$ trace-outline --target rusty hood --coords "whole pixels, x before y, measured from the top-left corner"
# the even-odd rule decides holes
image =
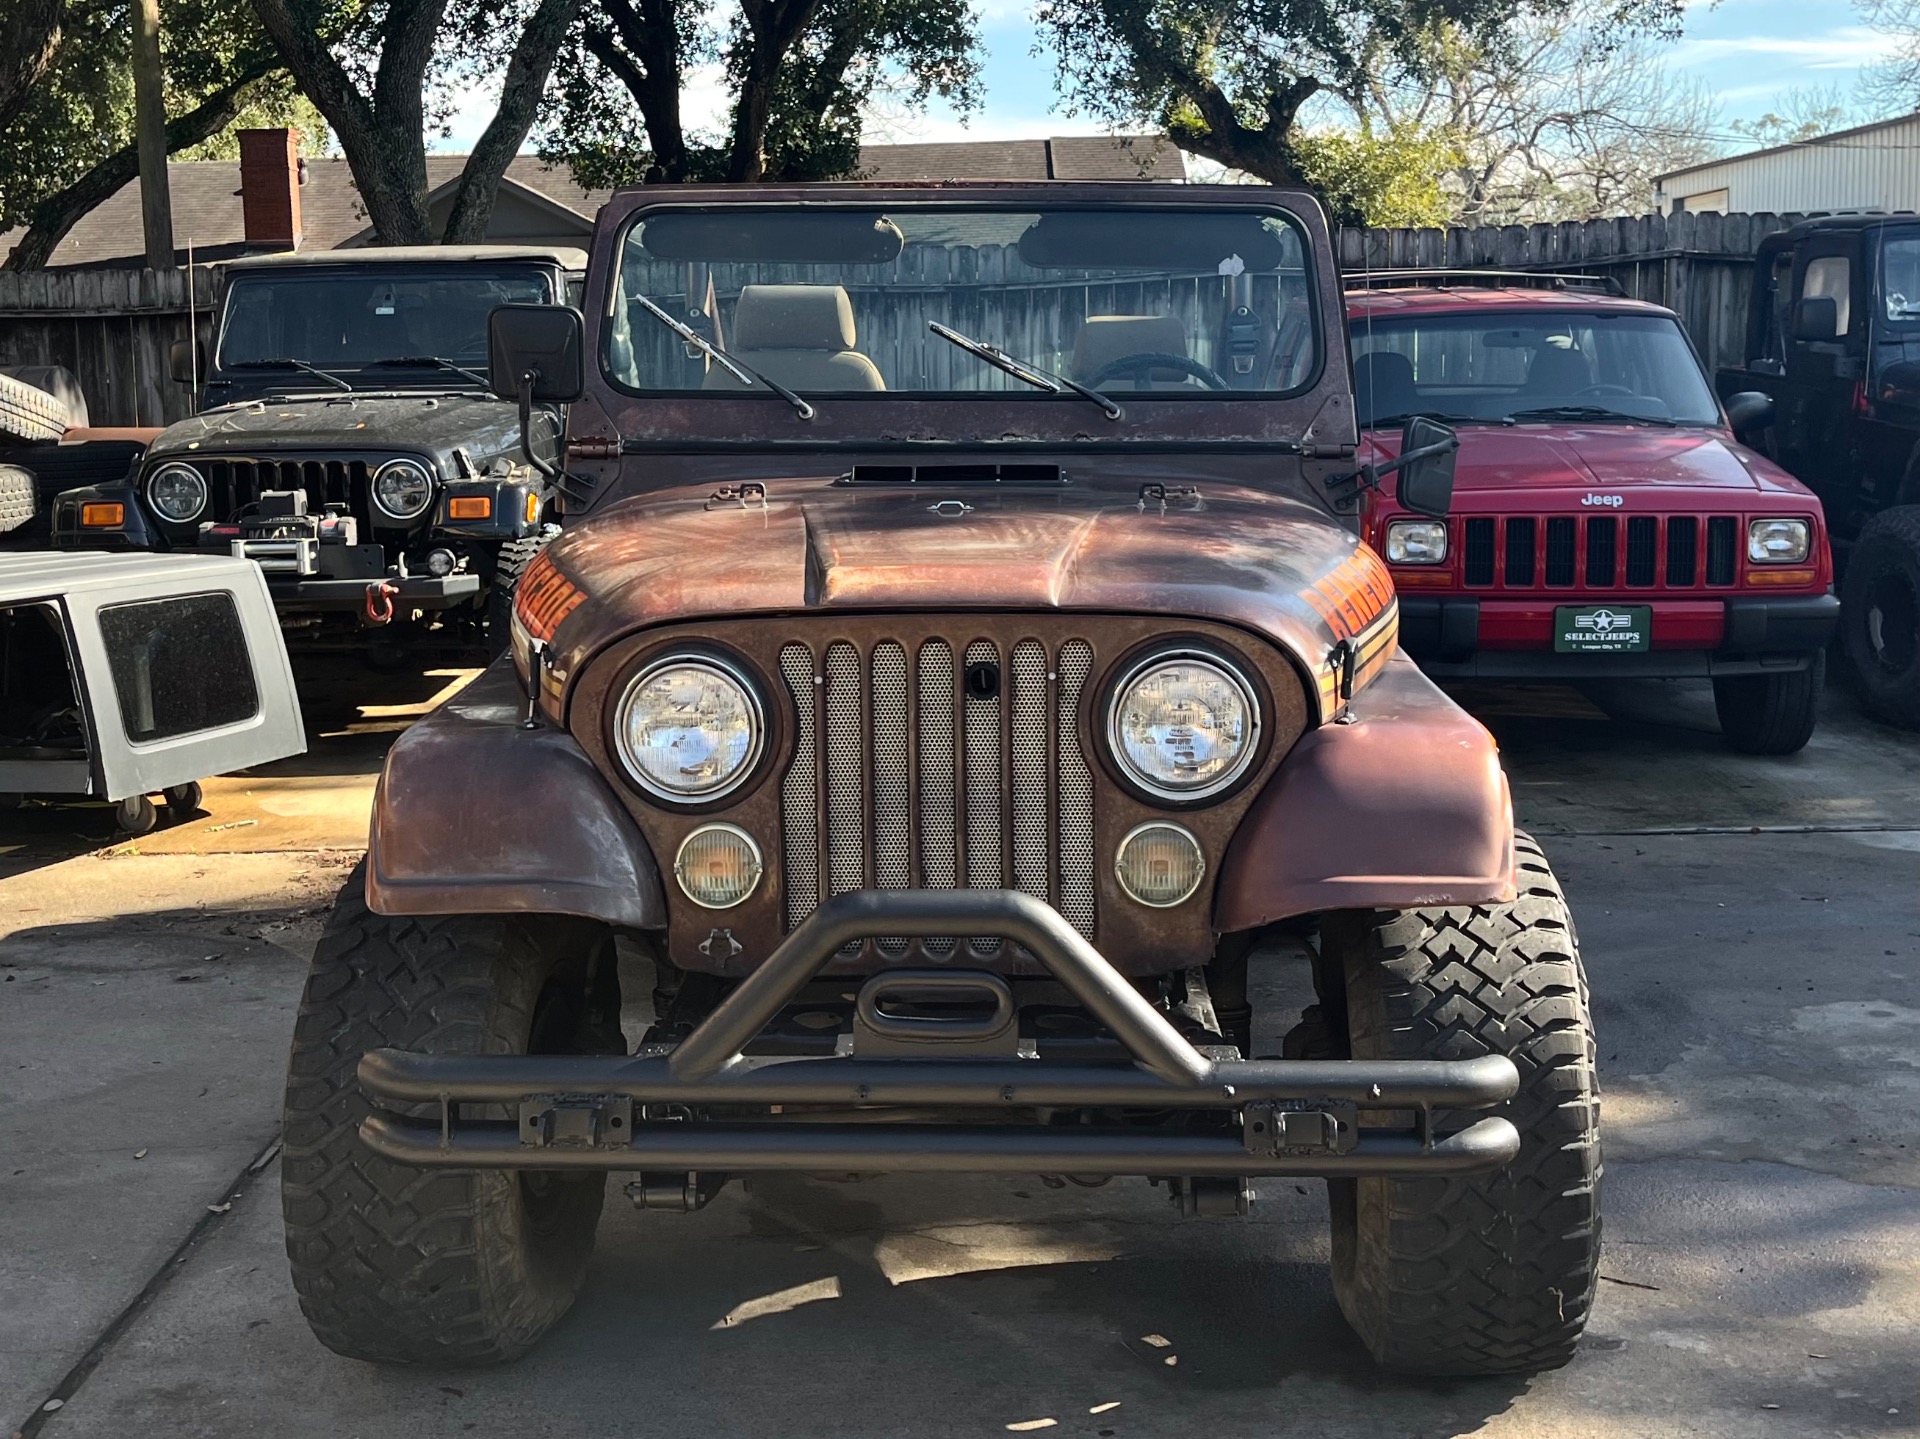
[[[1319,693],[1323,711],[1338,701],[1326,679],[1344,664],[1343,643],[1353,645],[1362,680],[1391,655],[1397,618],[1389,577],[1377,556],[1324,514],[1296,499],[1250,486],[1210,483],[1185,491],[1170,480],[1164,498],[1136,482],[1049,487],[846,484],[821,476],[773,481],[740,493],[707,485],[653,492],[621,502],[563,533],[523,584],[521,619],[530,632],[551,634],[552,678],[564,684],[604,646],[641,628],[708,617],[829,611],[992,610],[1150,613],[1234,623],[1283,645]]]

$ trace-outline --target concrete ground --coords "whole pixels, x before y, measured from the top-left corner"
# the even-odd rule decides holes
[[[1502,739],[1522,821],[1545,840],[1573,901],[1593,987],[1605,1090],[1607,1240],[1599,1307],[1578,1358],[1533,1380],[1413,1383],[1374,1372],[1335,1311],[1327,1280],[1323,1186],[1267,1181],[1251,1221],[1179,1221],[1144,1182],[1055,1191],[1036,1179],[756,1180],[692,1217],[632,1212],[614,1185],[583,1302],[526,1361],[495,1371],[388,1371],[336,1358],[311,1339],[285,1280],[274,1142],[290,1017],[320,917],[364,836],[366,798],[385,740],[458,675],[328,687],[309,757],[209,787],[204,818],[132,844],[109,845],[97,811],[29,812],[0,833],[0,1421],[54,1436],[835,1435],[952,1434],[1414,1436],[1920,1436],[1920,737],[1871,724],[1837,693],[1813,747],[1790,760],[1753,760],[1722,751],[1703,689],[1646,685],[1586,696],[1565,689],[1460,691]],[[1299,967],[1273,962],[1259,998],[1269,1045],[1303,998]]]

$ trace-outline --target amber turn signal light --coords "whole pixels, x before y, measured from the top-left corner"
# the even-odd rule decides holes
[[[531,525],[537,521],[540,507],[540,499],[538,494],[530,491],[525,498],[525,523]]]
[[[490,496],[458,496],[448,500],[448,517],[454,520],[484,520],[491,518],[492,508],[492,500]]]
[[[1746,577],[1746,584],[1775,586],[1786,585],[1806,585],[1815,582],[1817,571],[1812,568],[1754,570],[1749,571]]]
[[[99,502],[95,503],[84,503],[81,508],[81,522],[83,527],[94,528],[110,528],[122,526],[125,521],[125,505],[118,502]]]

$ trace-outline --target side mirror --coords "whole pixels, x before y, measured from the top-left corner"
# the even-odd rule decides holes
[[[174,340],[169,347],[169,371],[171,379],[181,384],[192,385],[206,374],[204,351],[198,339]]]
[[[489,316],[489,384],[496,395],[518,400],[521,447],[524,458],[539,473],[552,479],[561,472],[553,457],[542,453],[534,434],[533,405],[567,405],[584,394],[584,323],[580,311],[561,305],[508,305],[495,308]]]
[[[1730,429],[1737,435],[1762,429],[1772,423],[1774,416],[1774,402],[1771,395],[1757,391],[1742,391],[1729,396],[1724,403]]]
[[[1414,416],[1407,421],[1402,432],[1400,452],[1392,466],[1398,470],[1395,494],[1398,505],[1411,512],[1433,518],[1442,518],[1450,511],[1459,441],[1456,431],[1443,423],[1423,416]]]
[[[1792,314],[1792,338],[1798,341],[1809,342],[1831,342],[1840,338],[1838,302],[1833,296],[1803,297],[1794,303]]]
[[[580,312],[569,307],[548,305],[508,305],[493,309],[489,318],[490,386],[498,396],[536,403],[565,404],[579,399],[584,392],[584,324]]]

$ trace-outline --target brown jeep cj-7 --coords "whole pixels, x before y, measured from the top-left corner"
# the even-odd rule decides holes
[[[1396,652],[1397,607],[1385,566],[1354,535],[1361,490],[1391,483],[1403,509],[1444,514],[1452,480],[1452,432],[1416,418],[1392,467],[1360,468],[1339,281],[1317,203],[1284,189],[1057,185],[646,189],[602,210],[584,307],[506,306],[492,318],[493,385],[528,404],[571,403],[563,533],[526,572],[515,601],[513,654],[394,745],[379,787],[366,865],[348,885],[316,955],[293,1046],[286,1111],[285,1215],[294,1280],[315,1333],[339,1353],[389,1361],[482,1362],[520,1354],[566,1311],[581,1286],[609,1170],[643,1208],[698,1209],[734,1175],[985,1172],[1164,1180],[1184,1214],[1242,1214],[1262,1178],[1322,1176],[1330,1193],[1333,1283],[1346,1316],[1383,1365],[1440,1374],[1528,1371],[1565,1362],[1589,1313],[1599,1238],[1597,1100],[1587,994],[1566,905],[1541,852],[1516,831],[1491,737]],[[1252,1057],[1248,964],[1283,963],[1304,936],[1319,998],[1273,1057]],[[652,956],[654,1022],[632,1053],[622,1038],[617,939]]]

